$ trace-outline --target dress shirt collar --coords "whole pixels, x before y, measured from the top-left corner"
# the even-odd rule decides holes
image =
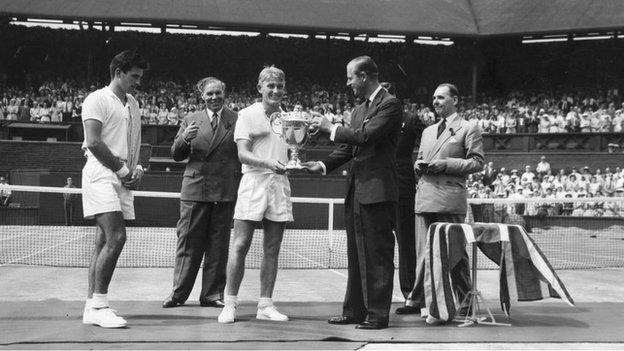
[[[211,110],[207,108],[206,107],[207,114],[212,122],[213,116],[215,113]],[[221,109],[216,112],[217,116],[221,116],[223,111],[223,106]]]
[[[369,107],[370,105],[376,96],[380,91],[382,88],[381,84],[380,86],[379,84],[376,89],[373,92],[368,98],[368,103]]]
[[[456,118],[458,117],[458,116],[457,112],[454,113],[450,115],[451,116],[446,117],[445,122],[447,126]]]

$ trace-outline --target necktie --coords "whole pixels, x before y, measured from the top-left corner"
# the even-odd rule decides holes
[[[437,138],[439,138],[441,134],[442,134],[446,127],[446,123],[445,119],[442,119],[441,123],[439,124],[437,134]]]
[[[218,124],[218,114],[216,113],[214,113],[211,121],[211,125],[213,132],[215,132],[217,128]]]

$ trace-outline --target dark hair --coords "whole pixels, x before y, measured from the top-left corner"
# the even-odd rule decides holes
[[[118,54],[112,59],[109,67],[110,75],[111,79],[114,78],[115,72],[118,68],[124,73],[135,67],[145,70],[149,69],[149,63],[139,54],[135,51],[130,50],[126,50]]]
[[[371,76],[378,76],[378,68],[376,64],[372,58],[368,56],[360,56],[355,58],[350,62],[353,62],[355,66],[356,72],[364,72]]]
[[[459,92],[457,88],[454,84],[448,83],[443,83],[439,85],[438,84],[438,88],[443,87],[447,87],[449,91],[451,97],[459,97]]]

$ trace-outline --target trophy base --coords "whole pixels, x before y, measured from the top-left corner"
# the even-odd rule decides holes
[[[291,160],[285,165],[286,173],[289,174],[294,174],[303,173],[307,171],[307,169],[306,168],[302,166],[301,162],[298,160]]]

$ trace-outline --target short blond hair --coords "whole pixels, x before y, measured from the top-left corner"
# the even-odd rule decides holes
[[[278,68],[273,65],[269,66],[267,66],[262,69],[259,75],[258,80],[258,84],[261,84],[266,81],[270,79],[274,79],[285,82],[285,75],[284,71]]]

